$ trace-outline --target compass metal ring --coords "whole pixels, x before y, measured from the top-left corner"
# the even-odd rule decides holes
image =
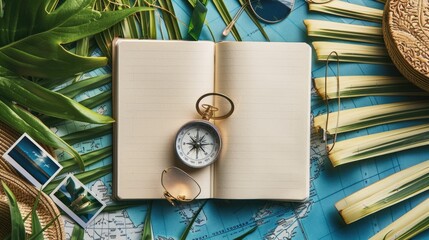
[[[212,117],[211,119],[216,120],[224,119],[229,117],[230,116],[231,116],[234,111],[235,107],[233,101],[227,96],[223,94],[219,93],[206,93],[199,98],[196,103],[196,109],[199,114],[203,116],[204,114],[204,113],[200,108],[199,103],[205,98],[209,96],[219,96],[225,99],[230,103],[231,107],[229,111],[225,115],[221,116]]]

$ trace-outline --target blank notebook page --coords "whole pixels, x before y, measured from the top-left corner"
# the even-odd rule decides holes
[[[215,179],[214,194],[216,198],[243,199],[249,198],[262,199],[303,200],[309,196],[310,109],[311,48],[305,43],[254,43],[248,42],[242,43],[226,42],[216,45],[216,80],[215,87],[216,91],[226,94],[232,98],[236,105],[236,109],[233,115],[225,120],[215,121],[224,135],[224,146],[222,154],[219,160],[215,165]]]
[[[179,128],[188,121],[200,118],[195,109],[195,103],[198,98],[205,93],[213,91],[214,61],[214,44],[210,42],[153,41],[127,40],[120,39],[116,43],[115,55],[116,59],[115,86],[115,116],[117,121],[115,126],[116,154],[115,177],[117,198],[125,199],[161,198],[163,191],[160,181],[162,170],[170,166],[177,165],[174,154],[174,139]],[[211,194],[210,174],[211,168],[192,170],[186,170],[202,186],[201,198],[209,198]]]

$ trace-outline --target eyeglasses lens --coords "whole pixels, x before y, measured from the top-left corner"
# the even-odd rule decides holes
[[[250,5],[256,15],[263,21],[270,23],[275,23],[284,20],[290,13],[292,9],[294,4],[294,0],[250,0]]]
[[[165,189],[171,195],[178,200],[185,201],[190,201],[196,198],[199,194],[201,190],[197,182],[185,172],[178,168],[174,168],[165,169],[162,175],[162,182]]]

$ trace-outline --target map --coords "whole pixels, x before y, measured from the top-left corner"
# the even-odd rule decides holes
[[[326,156],[325,146],[319,133],[313,132],[311,138],[311,182],[310,197],[307,202],[299,203],[253,200],[239,201],[217,200],[209,200],[193,225],[189,238],[194,240],[211,239],[234,239],[258,225],[257,230],[245,239],[289,240],[294,239],[367,239],[428,197],[428,194],[421,194],[413,198],[348,225],[343,222],[334,205],[340,199],[391,174],[423,161],[429,158],[429,151],[424,147],[403,152],[375,158],[334,168]],[[148,205],[144,202],[139,206],[113,212],[100,214],[85,230],[85,239],[140,239]],[[202,202],[198,201],[173,207],[166,200],[153,201],[153,207],[151,216],[154,236],[156,240],[177,240]],[[311,39],[306,38],[306,30],[303,24],[303,19],[320,19],[367,25],[380,25],[372,23],[308,12],[307,3],[302,0],[296,0],[293,12],[285,21],[272,25],[263,25],[272,41],[301,41],[311,43]],[[341,64],[341,75],[350,75],[395,74],[396,70],[391,66],[360,64]],[[261,34],[244,13],[236,25],[244,41],[265,41]],[[88,187],[108,204],[112,203],[111,195],[112,189],[112,175],[109,175],[89,184]],[[365,106],[401,100],[397,97],[363,97],[341,101],[343,109]],[[73,145],[82,154],[112,145],[111,135],[98,138]],[[219,37],[225,26],[210,1],[207,20],[218,41],[233,40],[231,36],[224,39]],[[73,132],[94,127],[94,125],[69,121],[51,128],[60,136]],[[410,123],[398,123],[385,125],[341,135],[339,140],[402,127]],[[174,1],[177,16],[184,22],[188,22],[190,9],[186,1]],[[326,112],[324,104],[313,90],[312,101],[312,117]],[[104,91],[110,90],[111,86],[107,85],[81,95],[75,98],[79,101]],[[313,62],[313,77],[324,77],[324,63]],[[351,2],[381,9],[383,5],[372,0],[352,0]],[[111,116],[111,103],[105,103],[93,110]],[[70,238],[75,223],[64,215],[67,237]],[[232,15],[239,10],[239,5],[234,1],[224,1]],[[110,71],[105,69],[100,69],[89,73],[86,77],[95,76]],[[110,164],[113,160],[109,157],[93,168]],[[419,235],[416,239],[429,239],[428,232]],[[205,28],[202,39],[212,40]],[[329,75],[335,75],[331,69]],[[187,27],[182,26],[185,33]]]

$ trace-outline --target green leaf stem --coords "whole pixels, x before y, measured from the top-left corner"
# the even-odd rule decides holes
[[[11,239],[16,240],[24,240],[25,238],[25,229],[24,224],[21,213],[18,206],[16,198],[13,193],[3,181],[1,181],[3,189],[8,200],[9,207],[10,211],[11,221]]]
[[[187,225],[185,229],[180,238],[180,240],[186,240],[187,237],[193,225],[193,224],[198,217],[199,214],[207,202],[207,200],[205,200],[199,207],[197,210],[194,214],[192,218]]]
[[[115,37],[132,38],[141,38],[141,34],[139,33],[139,29],[145,25],[145,22],[139,22],[138,16],[154,15],[154,11],[142,11],[135,13],[138,15],[131,15],[126,18],[122,21],[117,23],[109,28],[100,33],[95,35],[95,39],[99,48],[108,59],[111,65],[111,44]],[[108,0],[97,0],[94,5],[94,10],[102,12],[112,12],[124,9],[129,9],[132,5],[129,0],[116,0],[114,4]],[[140,0],[136,1],[136,7],[148,7],[146,3],[141,4],[144,0]]]
[[[207,9],[206,4],[207,4],[207,0],[197,0],[196,2],[195,0],[195,5],[193,10],[188,28],[188,33],[193,39],[197,41],[198,40],[201,33],[202,29],[203,28],[207,13]]]
[[[213,4],[214,4],[222,19],[227,26],[232,20],[232,18],[223,0],[213,0]],[[238,41],[242,41],[241,37],[236,27],[234,25],[231,30],[231,33],[236,40]]]
[[[57,216],[50,220],[46,226],[41,229],[41,231],[35,234],[28,239],[28,240],[32,240],[36,239],[40,235],[47,229],[54,224],[54,222],[58,220],[58,218],[62,215],[57,215]]]
[[[178,23],[175,13],[172,1],[170,0],[158,0],[158,2],[161,7],[161,11],[166,29],[170,40],[180,40],[183,38],[182,37]]]
[[[82,154],[81,157],[85,167],[87,167],[93,164],[95,164],[112,155],[112,148],[110,145],[109,147],[105,147],[88,153]],[[79,170],[75,164],[75,161],[72,159],[65,159],[67,160],[60,161],[61,166],[63,166],[63,168],[60,173],[60,175],[66,173],[74,171]]]
[[[245,10],[247,14],[255,25],[256,25],[261,34],[262,34],[267,41],[270,41],[268,34],[265,31],[260,22],[253,12],[254,11],[249,10],[248,6],[247,8],[246,6]],[[242,7],[248,0],[239,0],[239,1]]]
[[[112,95],[111,90],[109,90],[103,92],[99,94],[81,101],[79,103],[84,106],[90,109],[92,109],[98,106],[111,100]],[[66,120],[62,119],[51,117],[44,115],[40,115],[42,116],[38,116],[40,120],[48,126],[54,126],[61,123],[65,121]]]
[[[19,106],[0,99],[0,120],[10,126],[14,129],[20,133],[27,133],[33,138],[37,141],[53,147],[62,149],[72,155],[78,164],[81,170],[84,170],[84,165],[80,156],[77,151],[60,138],[55,134],[48,128],[37,118],[30,113]]]
[[[90,90],[100,87],[107,84],[111,82],[111,74],[105,74],[94,77],[93,77],[76,82],[58,91],[57,92],[62,94],[70,98],[74,98],[78,95]]]
[[[151,217],[152,207],[152,201],[149,201],[148,205],[144,222],[143,230],[141,240],[153,240],[152,231]]]
[[[83,240],[84,238],[84,233],[85,233],[84,229],[77,224],[75,224],[72,232],[70,240]]]
[[[4,8],[3,10],[4,6],[3,0],[0,0],[0,18],[3,18],[4,14]]]
[[[157,38],[156,25],[155,12],[153,11],[146,11],[144,12],[140,12],[138,15],[139,20],[140,24],[139,25],[141,29],[143,39],[155,39]],[[137,5],[140,6],[148,6],[148,5],[145,0],[137,0]]]
[[[243,234],[233,239],[236,240],[243,240],[248,236],[257,230],[258,226],[257,224],[256,226],[255,226]]]
[[[74,176],[80,181],[84,184],[88,184],[89,183],[97,180],[104,176],[112,173],[112,167],[111,165],[108,165],[101,167],[91,170],[75,174]],[[64,177],[60,177],[59,179],[56,179],[50,182],[43,190],[46,194],[50,194],[64,179]]]
[[[111,134],[112,126],[110,125],[102,125],[100,126],[71,133],[61,137],[64,141],[71,145],[81,142],[100,137],[105,136],[103,135]]]
[[[109,91],[105,91],[99,94],[81,101],[79,103],[86,107],[91,109],[96,107],[110,100],[111,100],[112,94],[111,90],[107,90]]]
[[[119,23],[122,29],[123,37],[126,38],[132,38],[136,39],[140,37],[140,35],[138,29],[138,23],[136,17],[135,19],[135,15],[131,15],[126,18],[120,22]],[[121,4],[118,4],[117,9],[114,9],[115,11],[130,8],[132,5],[130,1],[131,0],[122,0],[118,2]]]
[[[4,98],[18,103],[29,108],[34,111],[58,118],[94,123],[111,123],[115,121],[110,117],[99,114],[85,107],[71,99],[59,93],[53,92],[38,85],[15,75],[7,71],[1,71],[1,70],[5,70],[0,67],[0,95]]]
[[[39,219],[37,213],[37,209],[40,197],[41,191],[39,191],[39,193],[35,202],[32,209],[31,213],[32,219],[31,217],[32,231],[31,237],[34,237],[35,240],[42,240],[44,239],[43,234],[41,234],[43,230]]]

